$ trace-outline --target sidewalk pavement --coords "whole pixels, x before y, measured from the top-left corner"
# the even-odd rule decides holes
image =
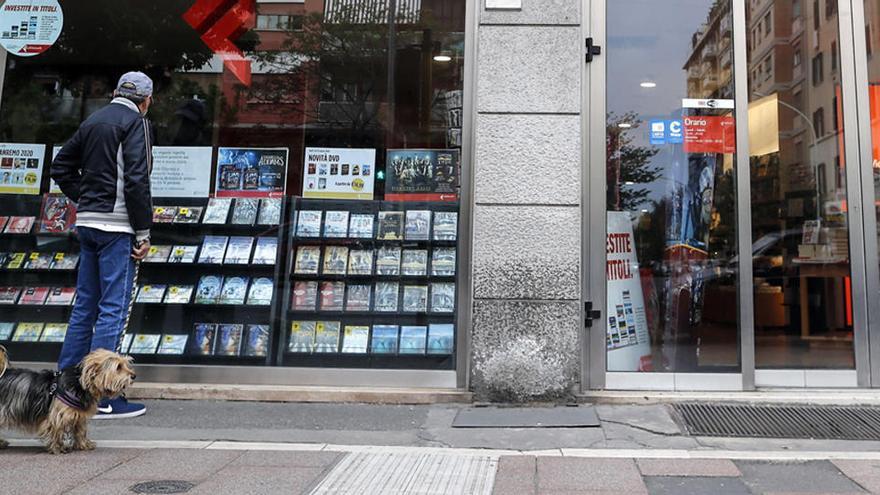
[[[880,445],[876,442],[694,438],[683,434],[665,406],[597,406],[601,428],[505,429],[452,429],[452,420],[461,406],[375,406],[348,404],[277,404],[187,401],[153,401],[142,419],[92,422],[92,437],[98,440],[98,450],[58,456],[45,455],[27,435],[8,433],[13,447],[0,453],[0,494],[127,494],[141,482],[189,482],[188,493],[233,494],[477,494],[667,494],[880,493]]]

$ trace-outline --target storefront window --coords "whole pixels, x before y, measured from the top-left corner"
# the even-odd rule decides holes
[[[880,0],[864,0],[865,28],[864,32],[866,38],[868,77],[868,92],[870,104],[871,141],[872,156],[873,184],[875,196],[875,213],[877,221],[880,222],[880,58],[872,54],[872,47],[877,46],[880,41]],[[876,240],[880,244],[880,237]],[[867,242],[874,242],[868,238]],[[870,189],[870,184],[865,186]]]
[[[788,1],[771,1],[748,5],[747,18],[750,27],[772,12],[775,30],[770,36],[748,46],[750,70],[771,54],[774,61],[768,77],[749,81],[749,118],[753,245],[756,360],[757,368],[831,368],[854,369],[852,296],[849,250],[849,225],[843,144],[841,82],[837,68],[839,39],[836,2],[829,0],[821,13],[817,2],[800,17]],[[809,61],[809,67],[803,67],[799,60]]]
[[[607,329],[608,370],[654,372],[740,371],[737,299],[737,238],[734,170],[736,146],[735,133],[731,2],[710,0],[680,0],[664,3],[661,10],[651,0],[617,0],[607,2],[607,144],[608,218]],[[751,31],[763,37],[763,28]]]
[[[101,0],[82,2],[62,0],[63,20],[54,25],[59,37],[37,53],[6,53],[0,114],[0,341],[16,360],[56,360],[74,296],[78,246],[74,232],[73,207],[51,188],[47,164],[84,119],[106,104],[120,74],[130,70],[144,70],[156,83],[155,103],[149,114],[154,133],[154,247],[141,267],[125,347],[140,363],[310,366],[453,369],[457,334],[459,180],[461,164],[465,0],[256,2],[254,10],[222,4],[217,11],[201,17],[189,0]],[[8,50],[42,28],[42,14],[12,23],[0,16],[0,42]],[[249,20],[231,44],[205,34],[215,25],[238,18]]]

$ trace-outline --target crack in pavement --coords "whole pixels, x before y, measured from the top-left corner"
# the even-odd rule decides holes
[[[604,423],[608,423],[626,427],[634,429],[648,433],[660,436],[669,437],[685,437],[681,432],[673,433],[664,432],[641,426],[634,425],[626,422],[603,419],[601,421]],[[603,430],[604,433],[604,427]]]

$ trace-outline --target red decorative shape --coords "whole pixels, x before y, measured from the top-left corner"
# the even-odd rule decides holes
[[[202,34],[201,39],[213,52],[221,57],[226,68],[245,86],[251,86],[251,63],[234,43],[241,35],[254,26],[256,0],[238,0],[232,3],[227,0],[197,0],[195,4],[182,15],[185,22]]]

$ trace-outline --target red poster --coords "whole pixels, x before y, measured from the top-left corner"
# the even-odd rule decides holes
[[[736,147],[736,141],[735,122],[733,117],[725,116],[691,116],[684,118],[684,152],[689,153],[735,153]]]

